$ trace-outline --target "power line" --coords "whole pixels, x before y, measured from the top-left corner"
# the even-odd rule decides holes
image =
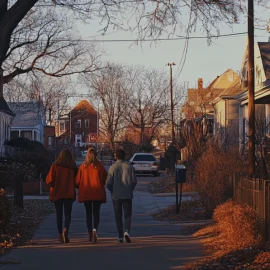
[[[47,3],[49,4],[38,4],[34,6],[36,7],[55,7],[59,6],[64,7],[68,7],[70,8],[78,6],[83,6],[92,5],[90,6],[96,5],[100,5],[109,6],[122,4],[131,3],[138,3],[138,1],[136,0],[131,0],[127,1],[122,1],[111,3],[112,4],[107,3],[107,4],[101,1],[100,2],[92,3],[91,2],[81,3],[62,3],[61,2],[53,4]]]
[[[52,41],[67,42],[65,41],[76,42],[124,42],[146,42],[165,41],[174,41],[181,40],[200,39],[205,39],[214,38],[239,36],[247,34],[247,32],[238,32],[240,33],[225,34],[221,35],[205,36],[180,36],[176,38],[166,38],[146,39],[141,40],[133,39],[106,39],[102,40],[98,39],[55,39]],[[16,39],[15,37],[15,40],[20,41],[27,41],[27,39],[20,39],[22,38]],[[42,39],[38,41],[41,42],[43,41],[46,42],[48,41],[44,39]]]

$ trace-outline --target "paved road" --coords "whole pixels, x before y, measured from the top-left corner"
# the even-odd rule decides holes
[[[101,220],[99,232],[99,243],[95,245],[87,241],[87,234],[84,209],[82,204],[76,203],[74,205],[73,216],[70,231],[71,244],[59,244],[57,241],[57,234],[55,222],[55,214],[50,215],[37,232],[31,245],[18,248],[9,255],[3,258],[7,261],[17,261],[21,263],[16,265],[12,264],[3,266],[2,269],[34,270],[38,269],[43,270],[60,270],[58,269],[71,270],[87,269],[96,270],[106,269],[129,270],[158,269],[162,270],[169,269],[181,269],[184,263],[195,259],[201,257],[201,246],[198,240],[185,236],[181,235],[181,224],[171,224],[167,222],[159,222],[152,219],[150,213],[162,207],[166,206],[168,202],[161,203],[162,197],[154,197],[149,194],[146,187],[147,183],[156,179],[152,177],[138,177],[138,186],[134,196],[133,204],[134,210],[131,236],[133,241],[131,244],[121,244],[117,243],[117,234],[111,200],[108,193],[108,202],[102,206],[101,213]]]

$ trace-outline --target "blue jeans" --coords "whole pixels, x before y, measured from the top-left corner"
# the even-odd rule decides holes
[[[129,233],[130,231],[131,225],[132,205],[132,199],[120,199],[118,200],[113,200],[113,204],[115,215],[115,219],[118,232],[119,236],[119,238],[123,238],[124,230]],[[124,225],[124,229],[123,231],[122,212],[122,208],[124,211],[124,216],[125,220]]]

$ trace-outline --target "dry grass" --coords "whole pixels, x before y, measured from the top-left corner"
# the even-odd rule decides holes
[[[37,228],[38,228],[45,218],[48,215],[54,211],[54,207],[52,203],[48,200],[24,200],[24,209],[19,208],[15,207],[12,207],[12,215],[10,223],[8,228],[4,234],[0,235],[0,254],[4,253],[11,250],[11,248],[20,245],[24,245],[28,243],[28,242],[33,236]]]
[[[166,177],[158,179],[158,180],[151,182],[148,186],[149,192],[153,194],[158,193],[171,193],[175,192],[175,176],[169,175],[166,176]],[[194,192],[195,190],[193,186],[189,183],[183,183],[182,188],[183,188],[183,192]]]
[[[247,205],[237,205],[230,200],[216,208],[214,215],[214,219],[216,223],[201,229],[192,235],[201,239],[206,256],[206,257],[196,262],[187,264],[184,269],[188,270],[195,269],[205,270],[208,269],[233,269],[237,270],[244,269],[270,269],[270,252],[269,247],[261,243],[261,238],[255,229],[256,215],[255,211]]]

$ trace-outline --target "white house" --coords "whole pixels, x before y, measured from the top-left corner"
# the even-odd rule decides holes
[[[214,135],[222,142],[227,145],[231,146],[235,146],[239,144],[239,106],[240,102],[236,98],[242,91],[240,82],[240,78],[236,75],[239,78],[236,80],[216,98],[213,102],[215,108],[214,121]]]
[[[44,145],[44,126],[46,126],[46,121],[45,117],[44,108],[42,102],[36,101],[31,101],[29,102],[12,102],[8,103],[9,106],[16,115],[11,126],[11,138],[22,137],[27,138],[31,140],[40,142]]]
[[[15,114],[12,111],[9,107],[4,98],[2,94],[0,94],[0,156],[5,156],[5,151],[3,145],[5,141],[10,139],[10,128]]]
[[[263,119],[265,127],[265,133],[266,137],[270,137],[270,42],[259,42],[255,44],[254,54],[255,66],[255,93],[254,97],[255,101],[255,112],[257,119],[263,115]],[[242,74],[242,87],[243,91],[237,98],[240,103],[239,114],[239,128],[240,142],[242,146],[247,142],[248,124],[248,101],[247,78],[247,64],[248,60],[247,47],[243,59],[241,68]]]

